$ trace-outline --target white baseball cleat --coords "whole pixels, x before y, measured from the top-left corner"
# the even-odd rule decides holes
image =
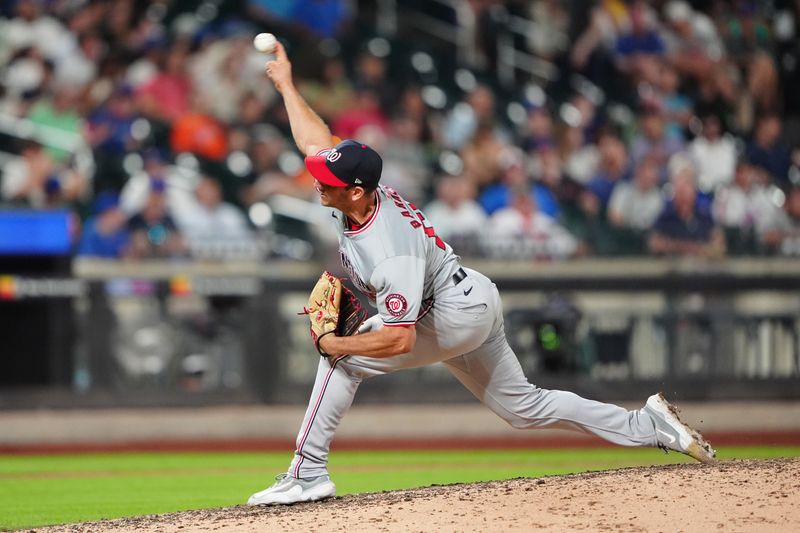
[[[305,479],[294,478],[285,473],[276,476],[276,482],[271,487],[250,496],[246,505],[254,506],[259,505],[286,505],[300,502],[317,501],[335,496],[335,486],[328,475],[323,475],[315,478]]]
[[[713,463],[716,453],[709,443],[699,433],[680,421],[678,417],[678,409],[664,398],[663,393],[658,393],[648,398],[644,409],[651,417],[655,425],[658,447],[666,451],[673,450],[686,454],[703,463]]]

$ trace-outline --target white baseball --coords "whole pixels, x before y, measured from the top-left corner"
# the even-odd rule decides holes
[[[260,33],[255,36],[253,43],[255,48],[260,52],[265,53],[273,53],[277,43],[276,37],[270,33]]]

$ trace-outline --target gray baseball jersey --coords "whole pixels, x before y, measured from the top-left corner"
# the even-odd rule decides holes
[[[384,327],[415,326],[416,342],[411,352],[385,358],[351,355],[332,364],[326,359],[320,360],[311,399],[297,438],[295,454],[288,472],[292,477],[309,478],[326,474],[329,447],[339,423],[351,404],[362,379],[402,369],[442,362],[460,382],[489,408],[513,426],[519,428],[557,427],[591,433],[617,444],[629,446],[657,446],[653,420],[641,410],[629,411],[617,406],[584,399],[570,392],[544,390],[529,383],[505,338],[501,300],[495,285],[479,272],[461,267],[458,256],[438,236],[419,210],[388,187],[378,187],[376,210],[361,227],[352,227],[341,212],[335,212],[342,262],[352,281],[376,306]]]
[[[339,227],[339,246],[341,261],[351,280],[369,299],[376,306],[386,326],[411,326],[428,311],[437,294],[451,282],[453,276],[460,267],[459,260],[450,247],[439,238],[422,213],[411,203],[404,200],[392,188],[380,187],[376,190],[377,202],[375,210],[369,219],[359,227],[352,228],[342,213],[335,214]]]

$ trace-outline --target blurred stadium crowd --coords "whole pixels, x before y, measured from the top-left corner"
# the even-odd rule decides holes
[[[373,146],[384,158],[384,182],[423,207],[439,234],[461,254],[516,259],[655,254],[705,256],[773,254],[800,255],[800,37],[800,3],[791,0],[662,2],[610,0],[462,1],[475,20],[475,61],[463,65],[455,51],[402,31],[387,36],[377,32],[373,2],[252,0],[189,2],[177,0],[8,0],[0,2],[0,199],[3,208],[64,209],[71,211],[75,254],[106,257],[308,257],[313,247],[280,246],[280,233],[313,240],[302,213],[316,203],[314,186],[295,147],[279,97],[263,74],[265,58],[251,47],[254,34],[270,30],[286,42],[302,92],[339,138],[356,138]],[[501,52],[495,43],[510,15],[527,22],[532,31],[513,37],[513,46],[554,69],[548,80],[515,71],[513,84],[501,84],[494,68]],[[455,2],[399,2],[402,20],[437,3],[445,7]]]

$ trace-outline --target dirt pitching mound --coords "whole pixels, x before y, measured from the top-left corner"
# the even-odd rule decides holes
[[[40,530],[51,532],[98,532],[141,531],[167,533],[193,531],[257,532],[298,531],[395,531],[399,532],[620,530],[625,531],[779,531],[800,532],[800,458],[757,461],[723,461],[711,466],[696,464],[636,468],[563,476],[429,487],[420,489],[340,497],[323,502],[281,507],[236,507],[202,510],[54,527]]]

